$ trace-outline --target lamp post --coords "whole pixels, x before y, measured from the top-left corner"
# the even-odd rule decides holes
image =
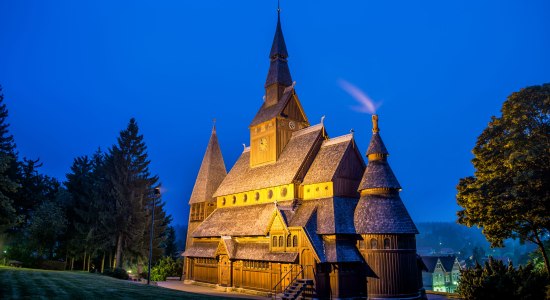
[[[148,272],[147,285],[151,284],[150,283],[151,268],[152,258],[152,252],[154,229],[155,209],[156,203],[156,199],[160,197],[160,189],[161,188],[157,187],[154,190],[154,194],[152,212],[152,219],[150,237],[149,257],[148,266]]]

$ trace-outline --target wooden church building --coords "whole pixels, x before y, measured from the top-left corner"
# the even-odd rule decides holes
[[[186,281],[213,284],[223,288],[259,291],[289,299],[302,298],[338,299],[355,298],[382,299],[422,299],[422,264],[417,255],[415,236],[418,232],[399,196],[401,188],[387,161],[388,153],[379,133],[377,116],[373,116],[373,135],[367,151],[368,164],[365,162],[351,134],[330,138],[323,124],[311,125],[299,101],[287,62],[288,55],[283,35],[279,16],[270,55],[270,64],[265,85],[266,92],[264,102],[250,123],[250,146],[245,148],[233,167],[227,173],[214,127],[189,202],[190,212],[184,271]]]

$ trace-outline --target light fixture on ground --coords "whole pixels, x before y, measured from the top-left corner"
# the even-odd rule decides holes
[[[156,204],[156,199],[161,197],[160,196],[160,188],[158,187],[154,189],[154,193],[152,211],[152,219],[151,223],[150,242],[149,253],[148,270],[148,274],[147,283],[149,286],[150,282],[151,269],[152,255],[152,247],[154,231],[155,208]]]

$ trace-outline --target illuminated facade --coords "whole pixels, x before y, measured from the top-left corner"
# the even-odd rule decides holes
[[[351,134],[330,138],[323,124],[310,125],[294,87],[287,61],[288,56],[279,18],[270,54],[270,65],[265,85],[266,95],[263,104],[250,124],[250,146],[245,149],[231,170],[227,174],[214,128],[190,200],[189,234],[186,247],[185,280],[213,284],[219,287],[275,293],[282,297],[341,298],[365,298],[420,299],[422,282],[415,240],[416,228],[399,197],[400,186],[387,162],[388,153],[378,132],[377,117],[373,117],[373,135],[367,154],[370,163],[366,165]]]

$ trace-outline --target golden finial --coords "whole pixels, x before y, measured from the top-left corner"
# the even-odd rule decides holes
[[[374,114],[373,113],[372,118],[373,127],[372,129],[373,133],[378,133],[380,131],[378,125],[378,115]]]

